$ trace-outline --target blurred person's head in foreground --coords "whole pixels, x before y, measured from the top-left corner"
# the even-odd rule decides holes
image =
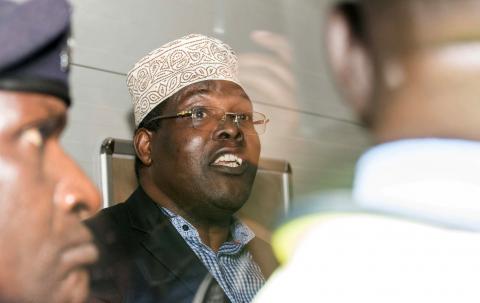
[[[408,138],[435,137],[471,139],[476,140],[480,139],[480,108],[478,98],[480,91],[480,2],[473,0],[407,0],[397,1],[366,0],[339,4],[330,16],[327,36],[327,45],[333,72],[338,85],[344,96],[372,132],[377,142],[382,142]]]
[[[99,206],[99,195],[95,187],[68,156],[60,145],[60,137],[67,120],[67,110],[70,104],[68,81],[68,55],[67,42],[70,24],[70,6],[63,0],[48,0],[14,1],[0,0],[0,201],[0,302],[82,302],[88,294],[89,275],[84,267],[97,259],[97,250],[92,244],[92,237],[80,220],[93,213]]]
[[[333,75],[344,96],[372,134],[377,144],[363,155],[357,163],[353,190],[316,195],[304,199],[302,206],[292,213],[273,235],[273,248],[285,266],[262,291],[255,302],[299,301],[360,302],[410,301],[439,302],[477,302],[480,296],[471,273],[480,269],[480,263],[476,255],[480,253],[479,234],[471,231],[480,231],[480,159],[480,98],[480,2],[476,0],[361,0],[335,4],[327,19],[326,42]]]

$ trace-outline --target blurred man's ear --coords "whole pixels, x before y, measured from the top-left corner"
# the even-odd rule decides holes
[[[344,98],[359,116],[367,123],[370,115],[369,110],[372,100],[374,80],[373,65],[365,44],[364,38],[359,4],[350,2],[337,5],[331,10],[327,19],[326,30],[326,42],[327,52],[331,67],[332,72],[336,82],[343,94]]]

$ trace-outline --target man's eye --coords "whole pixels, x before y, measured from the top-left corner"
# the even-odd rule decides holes
[[[203,119],[208,117],[209,115],[209,111],[205,108],[195,108],[197,109],[193,110],[193,117],[196,119]]]
[[[52,119],[39,123],[28,128],[22,131],[22,139],[31,144],[37,147],[41,147],[46,144],[47,140],[56,136],[58,136],[63,128],[64,122],[66,120],[62,119]]]
[[[41,147],[44,143],[44,138],[41,132],[38,128],[32,128],[25,130],[22,135],[22,139],[26,142],[35,146],[36,147]]]

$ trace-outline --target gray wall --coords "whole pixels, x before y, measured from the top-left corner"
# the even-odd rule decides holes
[[[295,196],[322,189],[349,185],[355,159],[370,144],[364,132],[338,97],[330,80],[322,49],[322,30],[326,1],[309,0],[87,0],[74,0],[74,30],[75,44],[73,56],[72,78],[74,105],[70,115],[70,122],[63,140],[67,149],[100,187],[99,151],[101,142],[107,137],[130,139],[132,135],[131,105],[125,83],[125,74],[139,58],[168,41],[190,33],[201,33],[217,37],[231,45],[240,56],[241,78],[254,102],[256,110],[267,114],[271,120],[266,134],[262,136],[262,157],[285,159],[292,163],[294,191]]]

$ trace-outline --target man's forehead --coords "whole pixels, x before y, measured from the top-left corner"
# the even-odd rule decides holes
[[[0,110],[2,113],[2,123],[0,123],[0,129],[7,127],[12,127],[26,125],[32,122],[40,120],[45,120],[51,118],[65,117],[67,109],[66,104],[60,99],[53,96],[35,93],[16,92],[0,90]]]
[[[203,81],[189,85],[180,91],[175,98],[180,105],[183,101],[187,101],[191,97],[197,95],[203,95],[208,96],[208,95],[231,96],[237,96],[246,101],[249,102],[251,101],[245,91],[237,84],[229,81],[217,80],[210,80],[206,81]]]
[[[207,92],[213,93],[226,94],[232,94],[245,96],[247,99],[248,97],[242,87],[235,83],[230,81],[220,80],[206,80],[208,81],[203,81],[193,84],[189,86],[192,90],[203,90]]]

